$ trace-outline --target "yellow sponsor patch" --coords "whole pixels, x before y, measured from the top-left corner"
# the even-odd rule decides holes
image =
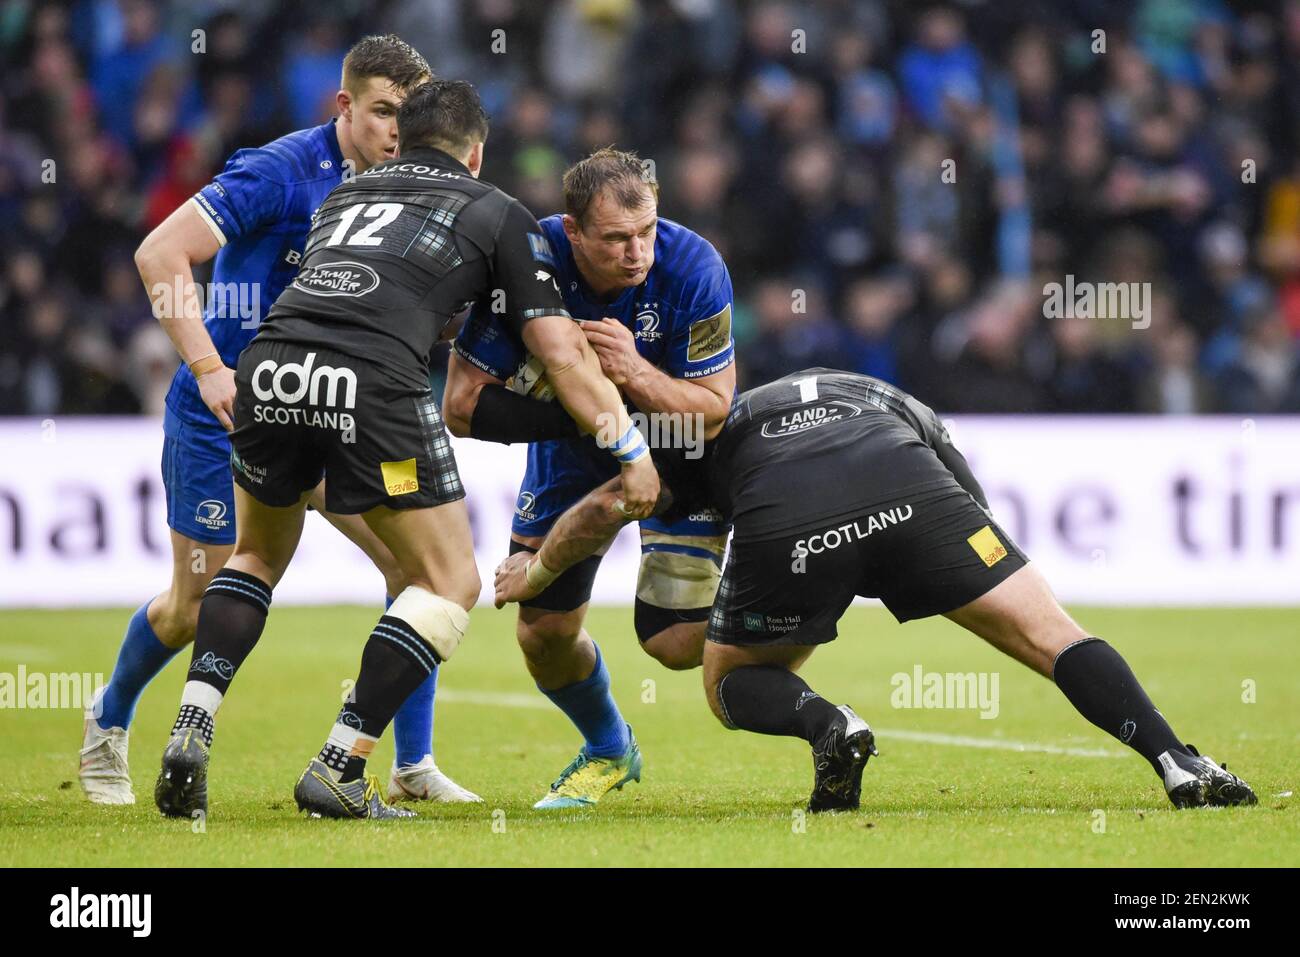
[[[417,462],[415,458],[395,462],[381,462],[381,468],[383,483],[388,494],[393,496],[411,493],[419,490],[417,467]]]
[[[990,526],[986,526],[966,540],[976,553],[987,566],[991,567],[1004,558],[1009,553]]]
[[[713,316],[691,324],[687,359],[691,362],[703,361],[724,351],[731,341],[731,306],[729,303],[724,309]]]

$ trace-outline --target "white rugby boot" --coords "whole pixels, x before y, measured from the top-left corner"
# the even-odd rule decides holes
[[[79,780],[88,800],[97,804],[129,805],[135,803],[128,765],[128,730],[116,727],[105,730],[100,728],[94,718],[86,718],[83,745],[80,751]]]
[[[456,783],[437,767],[431,754],[426,754],[420,762],[414,765],[393,766],[387,791],[389,801],[435,801],[445,803],[465,803],[482,802],[481,797]]]

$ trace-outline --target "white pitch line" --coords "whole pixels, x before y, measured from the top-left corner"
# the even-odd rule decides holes
[[[882,729],[875,729],[877,735],[885,737],[939,745],[1003,750],[1025,753],[1038,753],[1097,758],[1120,758],[1129,756],[1127,752],[1119,752],[1098,748],[1073,747],[996,738],[984,738],[900,729]],[[552,710],[554,706],[540,694],[502,693],[440,688],[437,693],[438,701],[500,707]]]
[[[897,738],[925,743],[954,746],[1007,750],[1017,752],[1055,754],[1084,757],[1107,758],[1129,757],[1129,752],[1119,752],[1098,748],[1070,747],[1034,742],[1026,742],[996,738],[984,738],[896,729],[876,729],[876,735],[886,738]]]
[[[55,659],[55,654],[45,648],[38,646],[18,644],[0,644],[0,660],[7,660],[20,661],[24,663],[48,662]]]
[[[446,688],[437,690],[436,700],[479,705],[534,709],[555,710],[554,705],[539,692],[535,694],[483,692]]]

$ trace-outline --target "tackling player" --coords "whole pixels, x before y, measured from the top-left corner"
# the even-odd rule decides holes
[[[99,803],[134,803],[127,760],[128,730],[143,687],[194,637],[200,600],[214,572],[228,560],[236,534],[228,434],[234,394],[234,362],[255,333],[262,303],[271,304],[295,275],[312,215],[328,193],[341,182],[348,167],[358,173],[393,156],[397,141],[395,112],[405,93],[432,74],[423,56],[397,36],[367,36],[352,47],[344,59],[337,118],[321,126],[292,133],[261,148],[237,151],[221,174],[156,228],[140,246],[135,259],[158,316],[183,360],[167,397],[163,468],[173,559],[170,588],[141,607],[131,619],[98,715],[86,721],[79,777],[89,800]],[[439,771],[430,752],[436,672],[405,702],[397,720],[397,758],[389,785],[394,795],[450,801],[479,800]],[[388,595],[397,595],[405,585],[395,560],[358,517],[325,512],[322,492],[312,502],[328,520],[364,550],[384,574]],[[217,256],[205,318],[193,288],[192,268]]]
[[[900,622],[942,614],[1054,682],[1085,718],[1145,757],[1159,776],[1174,807],[1257,803],[1248,784],[1179,740],[1115,648],[1082,630],[1057,603],[1044,578],[990,516],[983,491],[932,410],[879,379],[821,368],[795,374],[739,395],[727,422],[701,464],[656,454],[672,504],[668,515],[702,499],[716,504],[735,524],[730,553],[708,627],[703,673],[709,705],[725,727],[803,738],[811,744],[816,778],[809,805],[814,812],[858,808],[863,767],[875,750],[872,729],[850,709],[824,700],[794,673],[818,645],[835,639],[838,621],[855,596],[879,597]],[[573,508],[555,524],[536,557],[512,556],[496,572],[497,603],[533,596],[530,565],[563,571],[613,535],[627,519],[613,509],[617,479]]]
[[[655,433],[699,445],[721,427],[735,389],[731,280],[720,256],[705,239],[657,213],[657,184],[634,154],[605,148],[576,164],[564,175],[565,213],[542,220],[543,238],[534,249],[539,274],[556,274],[570,315],[579,320],[606,373],[640,413],[657,416]],[[590,439],[572,438],[572,425],[552,407],[504,387],[530,378],[525,345],[487,308],[474,312],[456,340],[442,406],[453,434],[501,442],[531,442],[512,530],[511,552],[534,551],[562,511],[613,475],[613,466]],[[516,634],[529,671],[540,690],[568,716],[585,738],[581,752],[535,806],[542,809],[591,805],[611,789],[640,778],[640,751],[611,694],[609,676],[597,646],[582,626],[601,555],[594,555],[553,580],[520,608]],[[652,519],[641,523],[642,556],[635,610],[635,629],[645,651],[670,668],[685,669],[700,665],[706,621],[719,578],[727,530],[714,510],[704,508],[670,523]]]
[[[463,487],[429,384],[430,353],[444,328],[475,301],[504,301],[506,320],[543,364],[560,400],[588,434],[617,421],[619,440],[606,451],[621,467],[627,509],[637,517],[648,515],[658,496],[659,480],[643,441],[591,349],[567,314],[553,277],[539,274],[532,253],[540,226],[519,202],[477,178],[489,125],[475,89],[465,81],[433,80],[411,91],[398,111],[400,158],[382,162],[331,192],[313,220],[300,270],[239,359],[231,439],[238,531],[233,555],[209,585],[202,600],[189,677],[154,792],[163,814],[186,817],[206,808],[207,765],[215,715],[243,661],[261,636],[273,593],[296,548],[309,498],[325,473],[325,505],[331,512],[359,516],[393,554],[408,584],[375,626],[364,648],[359,677],[317,758],[309,762],[293,793],[299,807],[319,816],[364,818],[410,816],[386,806],[364,771],[368,755],[401,704],[462,641],[480,587]]]

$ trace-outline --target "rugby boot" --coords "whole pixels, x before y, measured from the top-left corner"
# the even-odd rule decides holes
[[[1226,764],[1220,766],[1207,756],[1201,756],[1193,746],[1185,745],[1190,754],[1167,751],[1161,754],[1158,759],[1164,772],[1165,789],[1171,801],[1177,809],[1202,806],[1229,806],[1258,804],[1258,798],[1249,785],[1237,776],[1228,772]]]
[[[839,706],[838,710],[845,716],[844,725],[836,724],[812,747],[815,781],[808,808],[813,813],[842,810],[857,810],[860,803],[861,780],[864,768],[870,757],[877,754],[873,733],[868,724],[847,706]]]
[[[207,812],[207,774],[210,750],[198,728],[184,728],[171,735],[163,754],[161,769],[154,788],[155,803],[165,816],[191,818],[196,811]]]
[[[378,820],[417,817],[413,811],[388,806],[382,799],[378,780],[375,776],[365,777],[346,783],[336,781],[329,767],[318,759],[313,759],[301,775],[294,789],[294,799],[300,811],[307,811],[311,817]]]
[[[547,794],[534,805],[535,809],[546,810],[594,806],[610,790],[621,789],[630,781],[640,782],[642,771],[642,755],[629,726],[629,746],[625,754],[617,758],[593,757],[588,754],[585,746],[551,786]]]

